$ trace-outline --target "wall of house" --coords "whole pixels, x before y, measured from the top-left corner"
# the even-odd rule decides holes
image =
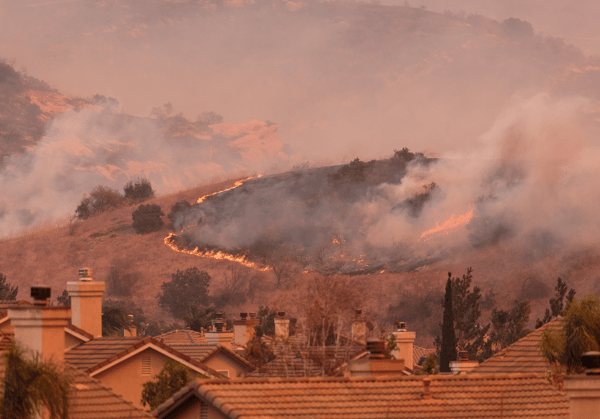
[[[245,377],[248,371],[240,364],[221,352],[217,352],[217,353],[206,359],[202,362],[209,367],[220,372],[224,371],[228,371],[228,378],[238,378]]]
[[[166,419],[227,419],[229,418],[217,409],[208,404],[204,404],[204,409],[207,414],[206,416],[202,416],[202,412],[203,406],[201,401],[195,396],[192,397],[168,415],[163,418]]]
[[[74,336],[69,333],[65,332],[65,350],[67,350],[76,346],[82,343],[83,343],[83,341]]]
[[[141,396],[143,388],[143,384],[154,379],[161,371],[168,357],[158,352],[151,348],[148,348],[102,372],[92,376],[97,379],[105,386],[111,388],[113,392],[122,396],[125,400],[129,401],[138,407],[144,409],[141,402]],[[149,359],[150,363],[150,367],[148,371],[146,363],[144,374],[142,372],[142,363],[144,359]]]

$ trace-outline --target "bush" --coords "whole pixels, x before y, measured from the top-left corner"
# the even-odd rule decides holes
[[[210,298],[208,294],[208,288],[210,284],[211,278],[206,271],[200,271],[195,267],[186,269],[185,271],[179,270],[174,274],[172,274],[172,281],[161,283],[161,293],[157,296],[159,306],[164,309],[168,310],[176,318],[182,318],[187,314],[193,314],[191,307],[208,306],[210,302]]]
[[[125,199],[136,201],[142,201],[154,197],[155,194],[150,181],[146,178],[140,178],[136,182],[130,181],[124,186]]]
[[[102,186],[98,186],[93,189],[89,196],[84,196],[84,197],[75,212],[77,219],[86,219],[92,216],[109,210],[121,206],[124,200],[123,196],[119,194],[119,192],[110,188]]]
[[[7,282],[7,277],[0,272],[0,300],[11,301],[15,300],[18,293],[18,286],[14,287],[14,286]]]
[[[186,210],[192,206],[188,201],[184,200],[182,200],[173,205],[169,214],[168,213],[168,218],[173,224],[178,214]]]
[[[144,234],[160,230],[164,223],[161,218],[164,214],[160,206],[155,204],[150,205],[141,205],[132,213],[133,225],[134,230],[139,234]]]

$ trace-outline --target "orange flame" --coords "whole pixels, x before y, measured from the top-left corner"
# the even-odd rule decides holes
[[[422,233],[421,235],[421,239],[432,234],[440,232],[445,232],[445,234],[448,234],[449,230],[459,227],[468,223],[471,219],[473,215],[473,210],[471,210],[465,214],[458,216],[453,215],[441,225],[437,222],[435,227]]]
[[[177,245],[171,240],[178,235],[174,233],[170,233],[164,240],[164,243],[173,250],[179,252],[206,258],[210,258],[220,260],[227,260],[236,262],[259,271],[266,271],[271,268],[269,267],[262,268],[250,261],[246,259],[245,255],[238,256],[220,251],[200,251],[197,246],[194,250],[182,249],[178,248]],[[223,190],[203,196],[197,200],[198,204],[203,202],[208,198],[237,188],[241,186],[249,180],[262,177],[263,173],[258,175],[250,177],[237,181],[233,186]],[[193,224],[185,228],[194,226]]]

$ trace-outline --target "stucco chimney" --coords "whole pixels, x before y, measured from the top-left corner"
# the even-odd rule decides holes
[[[92,268],[81,268],[79,271],[79,281],[73,282],[68,282],[66,287],[68,294],[71,298],[72,324],[90,333],[95,337],[102,337],[102,299],[105,289],[105,283],[100,281],[93,281],[91,276],[92,272]]]
[[[289,337],[289,331],[290,319],[285,317],[285,312],[278,312],[277,317],[274,318],[275,326],[275,337],[279,339],[284,340]]]
[[[241,346],[245,346],[249,340],[251,340],[254,335],[254,329],[256,320],[253,318],[248,319],[248,313],[240,313],[241,320],[233,319],[234,335],[234,341],[236,345]]]
[[[392,356],[397,359],[403,359],[405,363],[406,368],[413,369],[414,365],[413,358],[413,347],[414,341],[416,337],[416,333],[407,331],[407,322],[398,322],[397,327],[396,336],[397,350],[393,351]]]
[[[468,351],[462,350],[458,352],[458,360],[450,362],[450,366],[451,370],[454,374],[461,372],[469,372],[475,368],[479,363],[477,360],[470,360]]]
[[[216,317],[212,322],[212,329],[206,332],[205,336],[208,343],[224,345],[230,347],[234,340],[234,331],[226,331],[226,322],[223,317],[224,313],[218,312]]]
[[[349,361],[345,375],[352,377],[363,377],[389,375],[402,375],[405,368],[404,360],[388,359],[384,357],[385,343],[383,340],[369,340],[367,343],[367,349],[370,353],[368,357],[364,357]]]
[[[585,375],[567,375],[564,380],[564,388],[569,400],[569,407],[570,417],[574,419],[581,419],[594,418],[598,417],[598,412],[600,412],[600,352],[586,352],[581,359],[583,366],[586,368]]]
[[[65,327],[68,325],[72,310],[68,307],[51,307],[47,306],[50,295],[50,287],[35,284],[31,290],[31,295],[34,299],[34,305],[15,306],[8,308],[8,317],[14,329],[14,339],[18,344],[40,354],[42,361],[49,361],[60,362],[64,361],[65,339]]]
[[[366,321],[362,315],[362,310],[356,309],[354,318],[352,324],[352,339],[357,342],[364,344],[366,344],[366,338],[367,332]]]

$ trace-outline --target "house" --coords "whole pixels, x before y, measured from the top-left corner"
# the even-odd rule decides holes
[[[249,362],[228,347],[223,345],[204,343],[198,344],[169,344],[172,348],[202,363],[225,377],[236,378],[246,377],[254,371],[255,367]]]
[[[143,389],[143,384],[153,379],[163,368],[165,363],[169,358],[189,368],[190,372],[204,376],[224,378],[222,374],[202,363],[151,337],[103,337],[94,339],[70,349],[64,353],[65,361],[96,379],[133,404],[141,408],[141,397]]]
[[[309,418],[322,419],[371,418],[475,418],[515,418],[520,417],[564,419],[569,418],[569,403],[566,395],[535,374],[465,374],[459,375],[354,377],[350,378],[282,378],[230,380],[195,380],[181,390],[152,413],[157,419],[182,419],[195,418],[218,419],[292,419]]]
[[[558,331],[562,330],[562,317],[558,317],[543,325],[539,328],[507,347],[497,353],[474,368],[471,372],[483,374],[490,373],[536,373],[545,376],[550,370],[550,365],[547,359],[543,355],[539,346],[542,334],[546,330],[553,330]]]

